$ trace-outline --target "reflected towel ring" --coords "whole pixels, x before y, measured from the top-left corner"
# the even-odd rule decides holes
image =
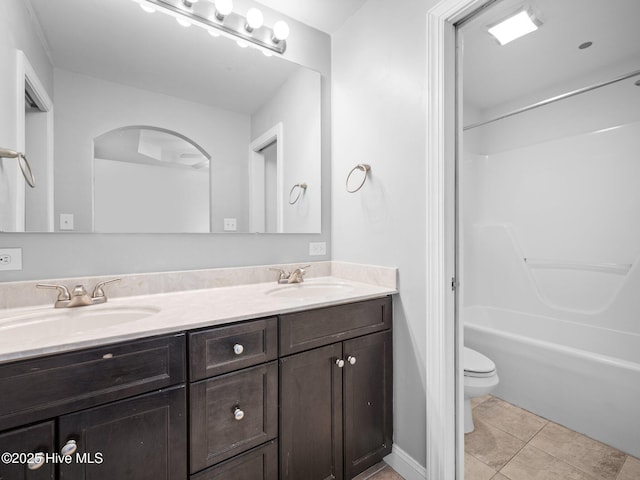
[[[19,166],[26,182],[31,188],[35,188],[35,178],[29,163],[26,157],[23,153],[18,152],[8,149],[0,148],[0,158],[17,158]]]
[[[367,175],[371,168],[369,164],[358,164],[350,171],[348,175],[345,183],[346,189],[348,193],[354,193],[360,190],[363,186],[367,178]],[[360,170],[364,172],[364,175],[361,183],[355,189],[351,190],[349,187],[349,180],[352,175],[356,170]]]
[[[304,191],[305,193],[307,188],[307,183],[299,183],[294,185],[290,191],[289,200],[289,204],[292,205],[296,203],[300,198],[300,197]],[[296,188],[300,189],[299,190],[297,196],[292,200],[291,198]]]

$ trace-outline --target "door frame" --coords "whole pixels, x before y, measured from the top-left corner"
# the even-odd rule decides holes
[[[46,116],[46,124],[44,134],[46,144],[45,175],[40,178],[38,187],[46,189],[47,229],[48,233],[54,231],[54,188],[53,175],[54,171],[53,130],[53,103],[35,70],[22,50],[17,50],[16,87],[16,144],[17,150],[26,154],[25,149],[26,144],[25,91],[28,90],[37,106]],[[25,184],[22,180],[21,170],[16,169],[16,204],[15,209],[16,219],[15,223],[16,231],[25,231],[25,209],[26,197]]]
[[[440,0],[427,14],[427,170],[426,174],[427,220],[426,273],[427,277],[426,308],[427,315],[426,328],[426,383],[428,387],[426,413],[427,479],[458,480],[464,478],[463,377],[460,372],[463,338],[456,311],[457,303],[454,284],[458,282],[456,233],[457,186],[456,169],[458,142],[461,137],[458,119],[462,107],[456,100],[459,88],[456,64],[456,23],[493,0]]]
[[[265,190],[264,186],[265,178],[265,156],[260,151],[276,141],[276,215],[277,233],[284,233],[283,221],[284,213],[283,195],[284,175],[284,154],[283,123],[279,122],[250,143],[249,148],[249,193],[250,233],[266,233],[266,222],[264,208]]]

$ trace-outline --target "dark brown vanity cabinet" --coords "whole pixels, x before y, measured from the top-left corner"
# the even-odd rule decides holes
[[[375,300],[281,316],[281,353],[304,351],[280,359],[280,478],[284,480],[350,479],[381,460],[392,451],[392,365],[391,298]]]
[[[193,479],[276,480],[278,475],[277,464],[278,410],[277,318],[273,317],[196,332],[189,334],[191,376],[190,393],[190,471]]]
[[[187,450],[185,376],[185,335],[180,334],[121,343],[0,365],[0,430],[0,453],[42,454],[45,460],[39,465],[29,465],[21,458],[18,464],[0,462],[0,479],[51,479],[96,480],[109,479],[130,480],[184,480],[187,476]]]

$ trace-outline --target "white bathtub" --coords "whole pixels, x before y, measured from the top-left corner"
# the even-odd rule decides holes
[[[636,457],[640,457],[640,335],[586,325],[558,319],[488,307],[470,307],[462,310],[465,344],[490,357],[496,364],[500,382],[494,394],[511,403],[610,445]]]

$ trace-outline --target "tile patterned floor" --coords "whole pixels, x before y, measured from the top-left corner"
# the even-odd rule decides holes
[[[496,397],[488,395],[472,401],[475,431],[465,436],[465,480],[640,480],[640,460],[599,442],[512,405]]]
[[[352,480],[403,480],[405,479],[401,476],[385,463],[381,462],[366,470]]]

